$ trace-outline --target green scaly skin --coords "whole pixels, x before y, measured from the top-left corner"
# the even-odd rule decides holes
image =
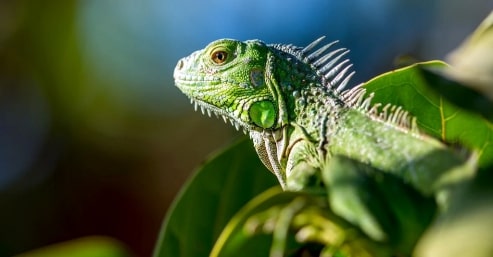
[[[189,97],[196,107],[221,117],[249,135],[262,162],[274,173],[285,190],[302,190],[331,185],[331,177],[321,175],[332,157],[341,156],[369,166],[377,170],[393,174],[426,196],[442,196],[449,186],[462,179],[463,169],[474,170],[465,157],[448,148],[441,142],[417,132],[414,119],[408,117],[407,112],[391,106],[383,108],[378,105],[370,105],[371,96],[366,96],[363,88],[344,89],[351,76],[349,60],[343,58],[348,51],[341,49],[327,51],[333,44],[318,47],[322,37],[304,48],[289,45],[267,44],[257,40],[243,42],[229,39],[223,39],[212,42],[205,48],[179,60],[174,72],[175,83],[180,90]],[[334,211],[349,220],[358,223],[357,219],[342,206],[332,203]],[[386,236],[360,224],[372,238],[379,240]]]
[[[309,58],[310,52],[290,45],[267,45],[257,40],[243,42],[227,39],[211,42],[206,48],[180,60],[174,72],[175,82],[179,89],[195,103],[206,110],[222,117],[249,134],[262,161],[277,177],[283,188],[291,190],[299,190],[319,181],[315,176],[322,169],[327,159],[334,155],[343,155],[387,172],[394,173],[426,194],[434,193],[446,178],[442,176],[455,167],[460,167],[465,159],[449,149],[442,143],[418,133],[408,124],[405,112],[399,111],[383,116],[362,99],[362,88],[342,91],[336,87],[343,88],[352,74],[346,75],[348,69],[347,60],[339,61],[345,53],[340,49],[330,52],[331,58],[318,64],[313,64],[320,56]],[[321,69],[327,70],[323,75]]]

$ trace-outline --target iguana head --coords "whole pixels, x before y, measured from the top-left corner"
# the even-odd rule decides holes
[[[261,160],[278,178],[282,186],[287,184],[285,171],[286,159],[293,144],[289,142],[290,136],[296,129],[303,131],[297,134],[310,139],[323,137],[320,133],[325,131],[324,120],[331,107],[342,103],[336,94],[344,88],[352,74],[347,72],[351,66],[348,60],[342,59],[348,51],[341,49],[328,51],[334,42],[318,47],[323,37],[303,48],[292,45],[276,44],[267,45],[258,40],[242,41],[223,39],[212,42],[202,50],[197,51],[179,61],[174,71],[175,82],[178,88],[191,99],[196,108],[200,106],[202,112],[213,113],[232,123],[237,129],[241,128],[250,135]],[[301,140],[293,139],[295,144]]]
[[[246,131],[251,132],[255,131],[276,130],[295,120],[302,111],[306,113],[308,102],[313,102],[313,97],[318,98],[319,105],[325,104],[321,95],[334,93],[342,90],[353,73],[346,74],[351,66],[347,60],[341,59],[348,51],[341,49],[326,52],[335,42],[318,47],[324,36],[303,48],[291,45],[275,44],[267,45],[259,40],[241,41],[229,39],[223,39],[212,42],[204,49],[194,52],[189,56],[179,60],[174,72],[175,83],[180,90],[190,98],[195,107],[222,117],[225,121],[229,120],[237,129],[242,128]]]
[[[255,40],[243,42],[229,39],[222,39],[210,43],[205,49],[194,52],[189,56],[179,60],[174,72],[175,83],[180,90],[190,98],[193,103],[209,113],[211,112],[228,120],[234,125],[248,131],[256,130],[271,129],[278,127],[278,107],[266,82],[265,71],[269,48],[263,42]]]

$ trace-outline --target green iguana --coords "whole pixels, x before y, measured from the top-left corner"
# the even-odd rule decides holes
[[[419,133],[415,120],[402,108],[389,105],[371,104],[372,94],[368,95],[362,86],[346,89],[352,74],[350,61],[344,57],[349,51],[345,49],[329,50],[336,42],[321,45],[322,37],[305,47],[280,44],[266,44],[258,40],[242,41],[223,39],[212,42],[205,49],[195,52],[179,61],[174,72],[175,83],[180,90],[190,98],[192,103],[210,116],[214,113],[249,135],[260,158],[267,168],[276,175],[283,189],[296,191],[331,185],[330,171],[324,172],[333,157],[342,156],[380,171],[394,175],[424,195],[435,197],[445,209],[447,189],[464,174],[474,174],[473,161],[468,162],[468,157],[433,138]],[[337,214],[358,225],[375,240],[382,240],[386,236],[374,227],[379,224],[364,224],[358,220],[358,214],[333,200],[332,207]],[[471,171],[464,173],[464,168]]]

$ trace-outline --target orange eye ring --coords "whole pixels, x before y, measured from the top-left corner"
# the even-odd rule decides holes
[[[228,53],[225,51],[220,50],[212,53],[211,58],[213,62],[217,64],[221,64],[225,63],[228,57]]]

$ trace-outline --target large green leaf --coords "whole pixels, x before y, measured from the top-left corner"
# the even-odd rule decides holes
[[[437,61],[416,64],[383,74],[371,80],[364,85],[367,90],[367,94],[374,93],[372,104],[379,103],[388,103],[402,107],[417,118],[417,123],[424,132],[441,140],[450,143],[458,143],[478,152],[479,156],[479,165],[483,167],[493,163],[493,125],[479,114],[459,107],[449,101],[433,89],[432,81],[425,79],[422,72],[423,69],[429,69],[438,70],[443,69],[447,66],[443,62]],[[467,94],[462,101],[475,101],[472,99],[467,99]]]
[[[278,185],[276,178],[262,165],[249,140],[241,140],[213,158],[197,170],[195,174],[182,189],[168,213],[160,233],[153,257],[199,257],[208,256],[219,234],[232,216],[247,202],[261,192],[273,186]]]

